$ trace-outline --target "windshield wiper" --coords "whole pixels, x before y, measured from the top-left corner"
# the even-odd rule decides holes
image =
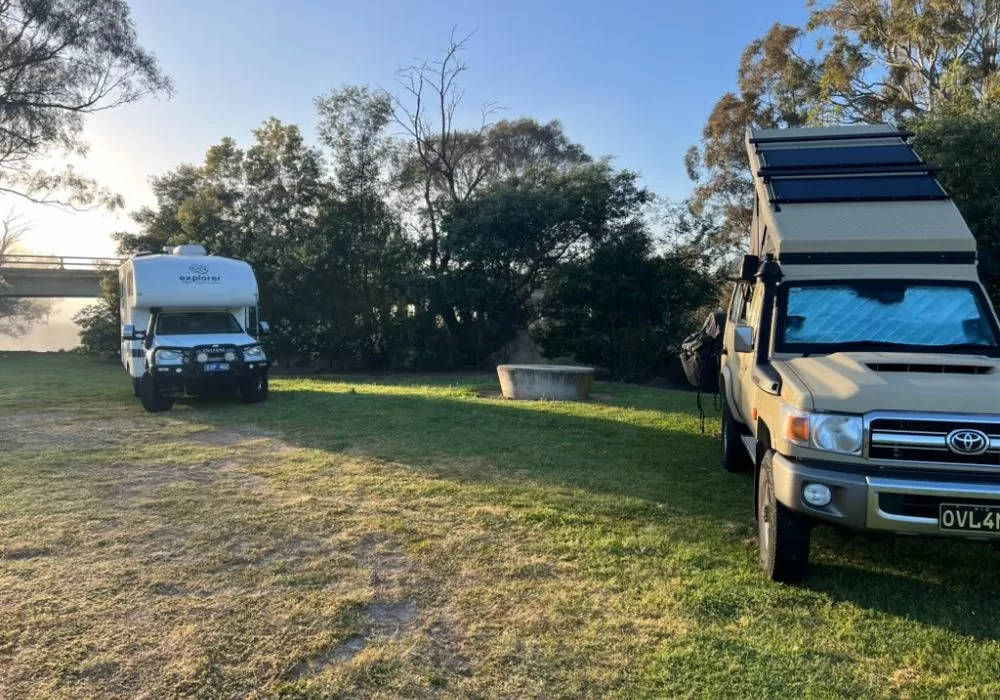
[[[976,343],[961,343],[941,345],[926,345],[869,340],[822,343],[824,352],[832,352],[866,350],[878,350],[927,353],[966,351],[971,350],[978,351],[984,354],[996,354],[998,350],[997,345],[988,345]]]

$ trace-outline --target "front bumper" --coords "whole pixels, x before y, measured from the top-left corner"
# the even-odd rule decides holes
[[[266,374],[271,363],[266,360],[252,363],[231,363],[231,369],[223,372],[205,372],[196,366],[180,365],[152,366],[149,371],[152,376],[165,381],[169,380],[176,383],[195,382],[210,382]]]
[[[930,478],[874,476],[830,469],[793,460],[776,453],[772,460],[775,497],[785,506],[814,520],[855,530],[862,530],[911,535],[927,535],[956,537],[964,539],[999,539],[1000,535],[945,531],[938,528],[937,504],[941,502],[1000,505],[1000,482],[964,481],[960,478]],[[807,483],[820,483],[829,487],[833,496],[830,504],[820,508],[809,505],[802,498],[803,489]]]
[[[175,350],[184,354],[184,361],[179,364],[155,364],[155,354],[150,358],[149,367],[150,374],[158,379],[169,380],[175,383],[187,383],[214,382],[266,374],[271,364],[270,359],[248,360],[243,356],[243,346],[216,346],[196,346],[192,348],[159,347],[155,350]],[[230,369],[220,372],[205,372],[205,365],[226,362]],[[208,363],[197,363],[196,356],[201,352],[209,354]],[[224,352],[231,352],[236,355],[236,359],[232,361],[225,360],[223,356]]]

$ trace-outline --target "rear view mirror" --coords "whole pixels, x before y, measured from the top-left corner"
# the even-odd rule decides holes
[[[258,324],[258,331],[260,336],[265,336],[270,335],[270,327],[268,322],[264,321],[260,321]]]
[[[746,325],[736,325],[734,328],[734,351],[737,353],[750,353],[753,349],[753,327]]]
[[[961,322],[963,333],[970,342],[990,344],[990,334],[982,319],[976,318],[971,319],[966,319]]]
[[[744,255],[737,266],[736,275],[736,281],[745,281],[753,284],[756,280],[756,276],[760,266],[760,260],[758,256],[754,255]]]
[[[146,337],[146,331],[142,330],[136,330],[134,325],[128,324],[123,326],[122,335],[122,341],[143,341]]]

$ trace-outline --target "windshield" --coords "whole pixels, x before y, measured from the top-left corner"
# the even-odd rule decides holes
[[[972,286],[912,282],[881,281],[865,283],[837,283],[789,286],[785,300],[784,324],[781,333],[782,344],[786,349],[813,352],[849,349],[890,349],[912,347],[969,350],[997,347],[994,330],[977,290]]]
[[[155,330],[156,335],[209,334],[232,333],[240,333],[242,330],[239,324],[231,314],[223,312],[185,312],[181,313],[162,313],[158,315]]]

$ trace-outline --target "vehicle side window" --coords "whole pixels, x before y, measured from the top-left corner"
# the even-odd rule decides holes
[[[729,320],[738,323],[745,323],[748,315],[748,309],[750,297],[750,292],[749,285],[744,282],[738,282],[735,286],[728,316]]]
[[[756,328],[760,316],[763,300],[764,284],[757,284],[753,291],[752,298],[748,306],[748,312],[747,323],[751,326]]]
[[[120,307],[122,311],[124,311],[131,296],[132,279],[132,275],[131,271],[126,271],[123,282],[123,289],[120,290]]]

